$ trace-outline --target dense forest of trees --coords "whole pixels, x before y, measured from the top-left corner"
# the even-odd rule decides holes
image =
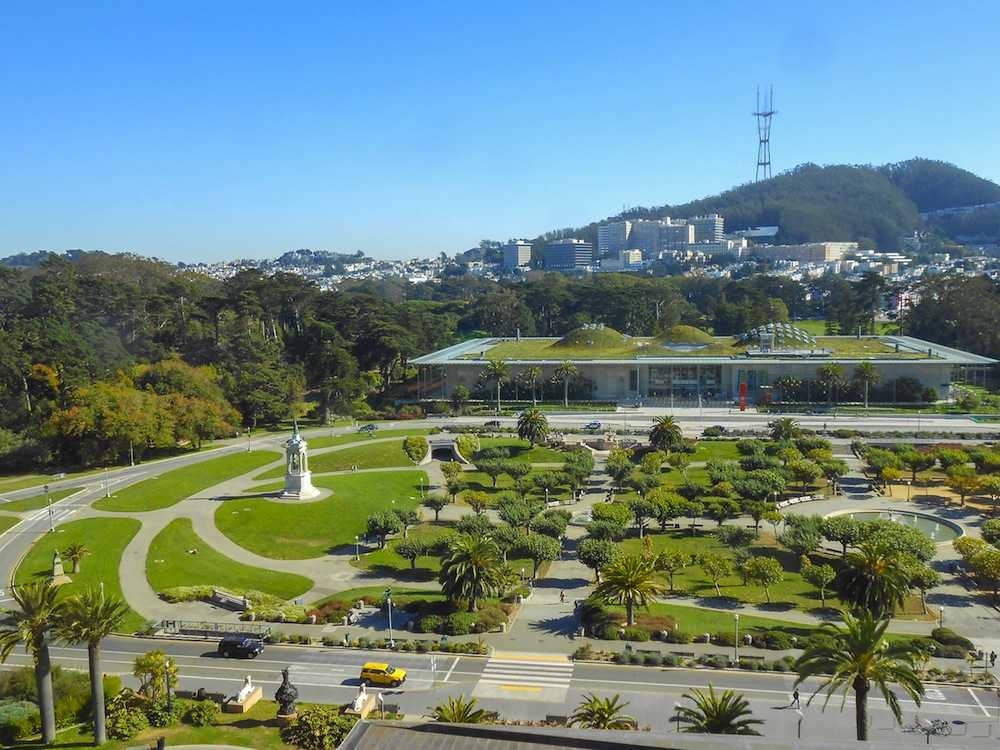
[[[697,277],[656,278],[622,274],[602,274],[580,279],[536,273],[523,282],[494,282],[467,275],[420,286],[396,279],[355,282],[329,293],[297,275],[246,270],[223,282],[137,256],[85,252],[72,261],[52,254],[36,268],[18,270],[0,265],[0,463],[7,471],[28,466],[95,464],[128,460],[128,454],[186,445],[197,448],[202,440],[309,414],[323,423],[334,414],[366,415],[404,395],[412,357],[476,335],[561,335],[587,322],[598,322],[630,335],[653,335],[681,323],[735,336],[766,321],[823,316],[830,334],[873,330],[875,315],[893,292],[876,273],[852,283],[832,273],[807,284],[762,274],[738,280]],[[991,279],[974,277],[934,277],[918,288],[919,302],[899,323],[906,333],[1000,358],[1000,340],[992,322],[1000,317],[1000,290]]]

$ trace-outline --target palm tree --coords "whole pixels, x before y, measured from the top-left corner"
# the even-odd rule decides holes
[[[568,726],[579,725],[586,729],[597,729],[610,730],[629,729],[635,727],[637,721],[633,716],[622,713],[623,709],[628,706],[630,702],[620,702],[620,695],[616,694],[609,698],[600,698],[591,693],[582,695],[583,699],[570,718]]]
[[[457,698],[448,695],[445,701],[439,702],[437,706],[428,707],[436,721],[450,723],[483,723],[489,715],[488,711],[476,707],[478,702],[476,698],[466,701],[463,693]]]
[[[666,587],[655,580],[657,573],[656,556],[638,555],[621,555],[608,565],[601,572],[601,583],[595,588],[595,594],[608,602],[614,602],[626,605],[627,625],[631,628],[635,623],[635,605],[648,607],[649,603],[658,599],[666,592]]]
[[[793,440],[801,435],[801,429],[797,421],[791,417],[781,417],[773,421],[770,437],[773,442],[780,442],[788,440]]]
[[[651,446],[654,450],[663,450],[669,452],[673,447],[682,442],[683,438],[683,434],[680,426],[672,415],[665,415],[656,419],[649,433],[649,437]]]
[[[844,557],[844,565],[838,575],[837,584],[839,598],[846,603],[862,611],[870,612],[875,616],[888,618],[897,607],[902,606],[909,591],[909,571],[902,557],[896,549],[887,543],[874,540],[866,540]]]
[[[500,412],[501,386],[507,382],[509,374],[509,368],[506,362],[502,360],[490,360],[486,368],[478,376],[480,381],[485,382],[494,382],[496,387],[496,408],[498,416]]]
[[[500,548],[492,538],[476,536],[469,534],[459,534],[450,541],[445,555],[442,559],[439,580],[443,591],[451,600],[469,600],[468,611],[473,612],[477,610],[477,602],[480,598],[501,590],[506,583],[507,577]]]
[[[533,406],[537,405],[536,392],[537,383],[542,374],[541,368],[536,365],[530,365],[520,372],[518,376],[519,381],[526,385],[530,388],[532,401]]]
[[[899,723],[902,717],[899,701],[889,685],[895,683],[904,689],[919,705],[924,692],[923,686],[914,670],[920,655],[911,645],[902,641],[889,642],[885,636],[889,620],[881,620],[863,610],[857,619],[849,613],[843,613],[844,627],[827,622],[820,625],[820,632],[830,637],[815,640],[800,656],[794,665],[798,675],[795,686],[814,676],[825,676],[824,680],[810,698],[809,703],[822,689],[827,688],[827,694],[823,704],[824,710],[834,692],[843,686],[845,703],[848,689],[854,689],[857,736],[858,741],[868,741],[868,695],[873,685],[879,689]]]
[[[0,617],[0,661],[5,661],[16,645],[23,645],[33,659],[42,725],[42,740],[46,745],[55,741],[55,718],[51,674],[51,663],[49,653],[50,631],[58,616],[60,608],[56,601],[58,589],[45,582],[35,582],[13,587],[11,594],[19,609],[5,609]]]
[[[105,716],[105,701],[100,651],[101,641],[120,627],[129,610],[127,604],[114,597],[104,597],[103,593],[88,588],[84,593],[65,602],[56,622],[55,632],[59,639],[71,644],[87,643],[93,709],[94,745],[99,746],[106,742]]]
[[[562,380],[564,391],[564,407],[568,407],[568,390],[569,382],[579,376],[579,370],[577,366],[569,360],[564,360],[555,370],[553,374],[554,378]]]
[[[877,369],[871,362],[863,361],[856,366],[853,376],[854,381],[863,383],[864,387],[864,407],[867,412],[869,406],[869,388],[870,384],[877,384],[880,379],[880,375]]]
[[[761,719],[749,718],[752,714],[748,702],[742,695],[727,689],[719,695],[714,689],[714,685],[710,682],[707,691],[695,689],[690,693],[686,693],[681,697],[694,701],[694,707],[678,706],[675,720],[679,723],[683,722],[689,725],[683,731],[692,733],[751,735],[761,735],[751,726],[765,723]]]
[[[75,574],[80,572],[80,563],[82,559],[90,554],[89,550],[85,545],[80,542],[73,542],[62,552],[62,559],[69,560],[72,564],[72,572]]]
[[[518,438],[529,441],[532,446],[545,440],[548,435],[549,428],[546,416],[538,409],[533,407],[524,410],[519,416],[517,424]]]
[[[826,386],[828,398],[828,404],[833,404],[833,390],[843,381],[844,373],[842,365],[832,362],[828,362],[819,367],[817,371],[818,380]]]

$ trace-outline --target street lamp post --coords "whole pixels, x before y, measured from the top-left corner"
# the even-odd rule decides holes
[[[172,716],[172,698],[170,680],[170,673],[171,661],[164,655],[165,669],[166,705],[167,716]]]
[[[393,635],[392,620],[392,610],[391,589],[387,588],[385,593],[388,613],[389,639],[389,648],[394,649],[395,647]]]
[[[943,628],[945,616],[945,607],[941,605],[940,610],[940,615],[939,626]]]
[[[46,503],[48,511],[48,515],[50,526],[50,532],[54,532],[53,511],[49,494],[49,485],[45,483],[44,488],[46,499]]]
[[[134,457],[133,443],[131,440],[130,443],[130,466],[135,466]]]
[[[735,633],[735,665],[739,667],[739,613],[734,613]]]
[[[424,489],[424,478],[422,474],[419,478],[420,488],[420,495],[422,501],[425,498]]]
[[[682,708],[682,704],[676,701],[674,704],[675,712],[676,730],[679,734],[680,730],[680,722],[681,718],[680,709]]]
[[[355,559],[358,561],[360,560],[359,547],[359,535],[355,535],[356,553]]]
[[[802,723],[804,716],[803,712],[799,709],[795,709],[798,716],[797,727],[797,737],[801,739]]]
[[[906,482],[907,488],[907,502],[911,501],[910,500],[910,496],[911,480],[907,480]]]
[[[249,426],[247,429],[247,452],[252,452],[251,441],[251,429]]]

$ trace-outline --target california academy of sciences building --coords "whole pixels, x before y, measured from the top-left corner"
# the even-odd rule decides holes
[[[564,361],[576,366],[577,398],[655,406],[700,399],[705,403],[756,404],[775,400],[826,403],[829,389],[821,384],[824,364],[838,364],[845,382],[851,380],[861,362],[870,362],[878,376],[870,380],[872,402],[910,401],[916,380],[926,402],[933,388],[939,400],[947,397],[950,384],[988,385],[997,360],[906,336],[812,336],[788,323],[768,323],[737,337],[714,337],[695,328],[680,325],[654,338],[630,337],[599,324],[588,324],[560,338],[477,338],[410,360],[419,368],[418,389],[420,398],[450,399],[454,388],[465,385],[472,393],[483,387],[481,375],[492,359],[506,363],[511,380],[531,365],[542,370],[538,382],[549,381]],[[906,382],[908,394],[896,394],[895,384]],[[530,397],[522,385],[521,398]]]

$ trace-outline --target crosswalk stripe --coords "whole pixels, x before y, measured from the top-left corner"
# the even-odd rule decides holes
[[[560,688],[565,689],[570,686],[574,665],[571,661],[556,663],[552,661],[538,661],[520,658],[494,658],[489,659],[480,678],[481,683],[491,685],[508,686],[521,689],[534,688]]]

